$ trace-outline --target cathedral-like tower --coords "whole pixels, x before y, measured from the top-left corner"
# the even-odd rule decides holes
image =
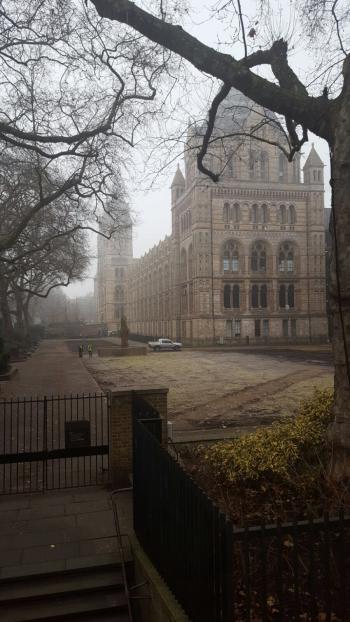
[[[110,239],[98,235],[97,246],[97,272],[95,282],[95,293],[97,308],[97,316],[98,322],[106,324],[109,331],[119,330],[121,317],[126,313],[126,306],[127,270],[133,259],[132,232],[132,225],[130,217],[126,216],[124,225],[120,231],[114,233]]]

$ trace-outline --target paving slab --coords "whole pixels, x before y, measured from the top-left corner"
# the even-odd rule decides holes
[[[102,487],[89,488],[20,495],[15,499],[0,500],[0,578],[30,575],[40,572],[45,573],[63,569],[80,568],[91,565],[111,563],[119,559],[113,511],[109,491]]]

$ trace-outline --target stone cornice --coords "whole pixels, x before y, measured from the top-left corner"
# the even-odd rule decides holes
[[[246,199],[273,200],[283,201],[305,200],[310,192],[304,190],[300,191],[294,190],[280,190],[268,188],[234,188],[213,188],[213,197],[228,197]]]

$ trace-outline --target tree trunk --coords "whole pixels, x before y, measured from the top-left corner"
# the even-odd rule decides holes
[[[331,149],[331,181],[333,194],[332,199],[333,210],[331,227],[332,241],[330,291],[330,306],[333,324],[333,348],[335,371],[335,393],[334,414],[335,418],[329,429],[329,437],[333,444],[333,451],[331,467],[331,475],[333,479],[338,480],[350,477],[350,323],[350,63],[346,62],[344,68],[344,89],[341,102],[334,120],[334,143]]]
[[[25,337],[25,331],[23,315],[23,294],[20,290],[15,290],[16,313],[16,329],[22,339]]]
[[[3,333],[4,339],[10,339],[13,333],[13,327],[11,313],[10,308],[8,302],[8,294],[6,281],[0,277],[0,306],[2,317]]]

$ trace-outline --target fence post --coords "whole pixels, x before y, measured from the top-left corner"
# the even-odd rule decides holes
[[[43,416],[44,417],[43,422],[43,449],[44,453],[43,466],[43,493],[47,487],[47,448],[48,450],[47,443],[47,398],[45,394],[43,405],[44,409]],[[39,403],[37,401],[37,413],[38,411],[38,407]]]

